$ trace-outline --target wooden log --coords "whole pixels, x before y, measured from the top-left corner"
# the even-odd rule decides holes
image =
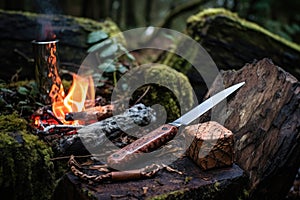
[[[252,199],[284,199],[288,192],[292,184],[298,169],[300,162],[300,134],[299,130],[300,124],[300,85],[296,78],[275,65],[268,59],[264,59],[260,61],[245,65],[241,70],[235,71],[232,70],[223,72],[223,79],[225,87],[229,86],[242,81],[247,82],[236,94],[227,99],[227,110],[220,110],[220,121],[225,121],[224,126],[229,129],[234,133],[235,143],[235,158],[237,163],[246,171],[250,178],[250,188],[249,192]],[[219,87],[215,85],[215,89]]]
[[[78,155],[84,151],[89,150],[91,154],[97,152],[101,153],[105,153],[105,143],[108,139],[112,140],[120,138],[121,134],[125,131],[131,132],[129,131],[137,127],[135,126],[142,125],[140,126],[147,125],[155,121],[155,112],[149,107],[147,107],[143,104],[138,104],[126,110],[122,113],[92,124],[86,126],[78,130],[76,135],[72,136],[73,137],[68,136],[63,139],[61,139],[56,149],[61,153],[65,155],[75,154]],[[139,131],[135,137],[141,137],[143,133]],[[126,141],[122,141],[119,145],[123,146],[127,144]],[[133,137],[135,136],[131,135]]]
[[[209,53],[218,67],[222,69],[239,69],[246,63],[251,63],[254,59],[259,60],[263,58],[271,58],[275,64],[282,67],[286,71],[290,73],[299,79],[300,77],[300,72],[298,68],[298,65],[300,61],[300,46],[272,33],[256,24],[240,18],[235,14],[225,9],[208,9],[190,17],[187,21],[187,33],[194,39],[199,42]]]
[[[235,14],[227,10],[221,9],[209,9],[202,11],[195,15],[190,16],[187,21],[186,33],[193,39],[201,44],[203,48],[207,51],[212,58],[218,68],[223,70],[234,69],[239,69],[243,67],[245,63],[251,63],[255,60],[259,60],[263,58],[268,58],[272,59],[274,63],[290,73],[297,78],[300,79],[300,72],[298,65],[300,62],[300,46],[270,32],[256,24],[240,18]],[[202,99],[206,92],[207,87],[200,74],[191,65],[191,64],[179,56],[172,54],[171,51],[162,53],[157,61],[184,73],[187,75],[199,99]],[[186,48],[186,55],[192,55],[195,53],[192,48]],[[179,46],[173,48],[183,48]]]
[[[2,30],[0,33],[0,44],[2,48],[0,50],[0,63],[6,70],[0,73],[0,79],[8,80],[16,73],[18,69],[23,68],[18,74],[18,78],[23,79],[34,79],[34,70],[32,46],[31,41],[41,39],[45,31],[53,31],[59,41],[58,46],[58,55],[60,62],[69,63],[80,65],[82,61],[85,57],[88,44],[86,43],[88,34],[94,31],[100,30],[106,32],[109,36],[120,32],[119,28],[111,21],[107,20],[103,22],[98,22],[90,19],[61,15],[49,15],[15,11],[8,11],[0,10],[0,29]],[[21,54],[25,54],[25,58]]]
[[[176,172],[170,168],[162,169],[153,177],[149,178],[141,177],[137,179],[138,174],[126,174],[130,177],[123,176],[124,172],[112,172],[110,177],[107,172],[101,173],[93,169],[92,165],[84,168],[75,161],[73,167],[79,167],[80,171],[72,169],[72,172],[66,174],[59,184],[54,194],[54,199],[99,199],[130,198],[132,197],[140,199],[219,199],[231,199],[246,198],[248,194],[244,192],[248,185],[248,179],[240,168],[234,164],[232,166],[232,142],[230,147],[230,151],[225,149],[229,146],[224,144],[232,141],[233,137],[231,132],[215,122],[200,124],[200,131],[207,136],[211,135],[215,138],[219,138],[221,132],[221,137],[217,142],[217,147],[212,149],[212,154],[216,154],[218,150],[222,149],[231,155],[230,164],[223,165],[222,168],[214,169],[211,167],[202,169],[188,157],[181,157],[170,165]],[[194,135],[193,129],[199,125],[194,125],[186,128],[185,133],[190,132],[192,139]],[[158,158],[162,163],[164,159],[161,154]],[[101,176],[102,178],[97,181],[94,179]],[[183,146],[185,146],[184,138],[182,140]],[[117,180],[112,176],[117,174]],[[201,139],[209,139],[206,137],[201,137]],[[213,141],[209,140],[211,146]],[[204,159],[211,160],[209,157]],[[224,136],[228,133],[228,137]],[[95,166],[99,166],[98,162]],[[220,159],[227,159],[225,158],[217,158]],[[134,178],[133,180],[127,178]]]
[[[104,119],[112,116],[113,106],[114,105],[106,105],[104,106],[97,106],[90,108],[86,109],[85,111],[77,112],[72,112],[66,113],[65,120],[70,121],[79,120],[83,121],[87,124],[89,124],[93,123],[97,121],[100,121]]]
[[[69,200],[74,199],[78,200],[89,199],[171,199],[196,199],[201,200],[224,199],[232,199],[245,198],[244,190],[247,185],[247,179],[244,175],[242,170],[236,165],[232,165],[234,167],[212,170],[204,172],[188,158],[184,157],[174,162],[171,166],[184,173],[183,175],[165,170],[159,171],[154,178],[131,181],[113,182],[104,183],[91,185],[81,180],[71,173],[67,173],[60,182],[53,195],[53,199]]]

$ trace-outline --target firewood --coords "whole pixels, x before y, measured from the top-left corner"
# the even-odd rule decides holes
[[[224,127],[218,123],[213,121],[209,121],[201,124],[197,124],[185,127],[184,131],[187,143],[187,144],[191,144],[188,149],[187,154],[201,169],[206,170],[223,167],[227,167],[232,166],[233,162],[234,149],[233,142],[233,136],[232,132]],[[192,141],[192,143],[189,142]]]
[[[81,148],[86,148],[95,152],[94,150],[100,151],[107,139],[113,140],[120,137],[121,134],[137,127],[138,126],[143,126],[155,121],[155,114],[153,110],[149,107],[147,107],[143,104],[138,104],[126,110],[122,113],[92,124],[86,126],[80,129],[77,134],[71,137],[68,137],[60,141],[58,149],[65,154],[70,154],[76,152],[81,152]],[[136,135],[136,137],[140,137],[142,135]],[[73,150],[72,146],[77,148]],[[140,132],[137,133],[141,134]]]
[[[71,112],[67,113],[65,119],[68,121],[79,120],[84,121],[89,124],[90,124],[90,122],[100,121],[104,119],[112,116],[113,106],[114,105],[107,105],[103,106],[97,106],[90,108],[86,109],[85,111],[77,112]]]

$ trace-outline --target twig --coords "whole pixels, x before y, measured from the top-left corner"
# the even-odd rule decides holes
[[[151,87],[152,86],[148,86],[144,93],[143,93],[141,97],[139,97],[139,99],[132,105],[136,105],[139,101],[140,102],[143,97],[147,94]]]
[[[58,124],[60,125],[51,125],[47,127],[43,130],[43,132],[47,132],[51,129],[56,128],[74,128],[75,129],[85,127],[82,125],[62,125]]]
[[[62,156],[60,157],[50,158],[51,161],[59,160],[68,159],[71,157],[69,156]],[[89,155],[75,156],[77,158],[85,158],[92,157],[95,155],[90,154]]]
[[[21,56],[22,57],[26,60],[28,61],[26,62],[30,62],[33,63],[34,61],[34,59],[29,57],[19,50],[18,49],[14,49],[14,52]]]

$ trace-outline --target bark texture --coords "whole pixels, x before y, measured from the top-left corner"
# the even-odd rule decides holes
[[[247,179],[244,175],[242,170],[236,165],[230,168],[226,168],[215,170],[211,170],[204,173],[189,159],[186,157],[176,161],[173,166],[184,174],[182,175],[164,170],[159,171],[154,178],[131,181],[115,182],[105,183],[94,185],[90,185],[81,181],[71,173],[67,173],[60,182],[53,196],[53,199],[70,200],[75,199],[79,200],[88,199],[148,199],[154,200],[169,199],[197,199],[201,200],[222,199],[238,199],[238,197],[244,198],[243,190],[244,190],[247,184]]]
[[[299,166],[300,148],[300,134],[299,130],[300,126],[300,85],[297,79],[272,63],[268,58],[255,63],[245,65],[241,70],[237,71],[230,70],[223,73],[223,80],[226,87],[242,81],[247,82],[240,90],[229,98],[227,104],[227,110],[222,112],[221,118],[226,117],[224,126],[234,133],[235,141],[235,158],[237,163],[246,171],[250,178],[250,189],[251,199],[283,199],[291,187]]]

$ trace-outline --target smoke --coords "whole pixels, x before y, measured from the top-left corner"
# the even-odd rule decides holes
[[[44,14],[50,15],[52,16],[45,17],[41,17],[41,18],[37,20],[39,25],[38,30],[37,40],[40,41],[47,41],[56,39],[55,29],[54,31],[53,27],[55,26],[53,23],[53,19],[54,15],[61,14],[62,14],[62,10],[58,2],[58,0],[35,0],[37,12]]]
[[[61,14],[63,13],[60,5],[58,2],[58,0],[35,0],[37,10],[39,13],[48,14]]]

